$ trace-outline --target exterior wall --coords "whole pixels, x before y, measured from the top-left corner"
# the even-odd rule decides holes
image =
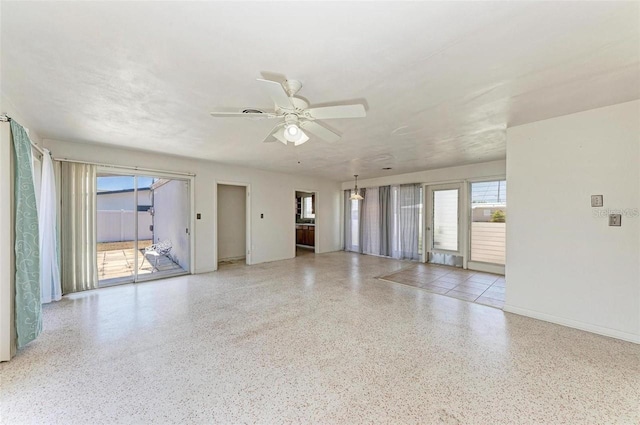
[[[112,242],[133,241],[136,235],[134,211],[116,210],[106,210],[102,211],[97,211],[97,243]],[[150,229],[152,222],[152,218],[149,212],[138,212],[138,236],[139,240],[151,240],[153,237],[153,233]]]
[[[507,171],[509,214],[507,221],[507,278],[505,310],[640,343],[640,141],[640,101],[633,101],[511,128],[507,132]],[[623,214],[621,227],[609,227],[608,214],[616,210]],[[604,195],[604,208],[591,208],[590,195]]]
[[[120,210],[130,211],[134,210],[135,198],[133,190],[125,192],[99,192],[97,196],[97,211],[107,211]],[[148,189],[140,189],[138,192],[138,206],[151,206],[151,191]]]
[[[186,229],[190,228],[189,211],[190,207],[189,190],[189,182],[181,180],[170,180],[153,190],[153,207],[154,212],[153,219],[153,237],[154,243],[171,240],[172,248],[169,256],[185,270],[189,270],[189,254],[190,256],[189,235]]]

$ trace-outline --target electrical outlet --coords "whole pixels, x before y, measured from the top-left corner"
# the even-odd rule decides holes
[[[621,227],[621,214],[610,214],[609,217],[609,226]]]
[[[603,195],[591,195],[591,207],[603,207]]]

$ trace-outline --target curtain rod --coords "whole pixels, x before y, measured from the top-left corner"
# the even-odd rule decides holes
[[[109,164],[94,162],[87,161],[73,160],[66,158],[60,158],[54,157],[53,160],[64,162],[77,163],[93,165],[108,168],[124,169],[131,170],[156,173],[170,175],[178,175],[194,177],[197,174],[191,173],[170,171],[148,168],[133,166],[129,166]]]
[[[44,156],[45,154],[44,150],[35,143],[29,138],[32,147],[37,150],[40,154]],[[1,115],[0,113],[0,122],[8,122],[12,121],[12,118],[7,115],[6,113],[2,113]],[[25,128],[25,132],[26,130],[28,136],[28,129]]]

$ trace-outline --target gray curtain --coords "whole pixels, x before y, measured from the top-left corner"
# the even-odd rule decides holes
[[[392,232],[393,228],[392,224],[392,193],[391,186],[383,186],[378,188],[379,206],[379,224],[380,228],[379,232],[380,242],[378,255],[387,256],[392,256]]]
[[[422,209],[422,186],[419,184],[411,184],[394,187],[396,193],[395,212],[396,221],[395,226],[392,255],[394,258],[416,260],[420,259],[419,241],[421,220],[420,222],[420,216]]]
[[[361,203],[362,212],[361,217],[362,252],[365,254],[380,255],[380,232],[381,228],[380,221],[380,210],[379,187],[367,188],[365,199]]]
[[[358,234],[358,243],[357,252],[363,253],[364,239],[363,234],[364,236],[364,221],[363,216],[365,201],[367,198],[367,192],[366,188],[359,189],[359,194],[364,198],[362,201],[358,201],[359,205],[358,215],[359,213],[358,222],[359,229]]]
[[[14,247],[15,259],[15,329],[17,337],[17,347],[21,348],[38,336],[42,331],[39,252],[39,233],[37,207],[33,175],[33,169],[31,141],[24,128],[12,119],[11,124],[15,169],[14,182],[15,212],[15,243]]]
[[[98,288],[98,283],[96,245],[97,241],[96,216],[97,191],[96,166],[87,164],[63,162],[61,174],[61,211],[61,262],[62,290],[64,294]]]

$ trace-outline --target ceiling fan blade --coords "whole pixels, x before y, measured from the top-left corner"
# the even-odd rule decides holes
[[[261,79],[257,79],[261,84],[261,85],[266,92],[271,98],[277,107],[284,109],[295,109],[295,108],[281,83],[276,82],[268,80]]]
[[[285,145],[287,145],[287,140],[285,139],[284,132],[284,127],[281,127],[270,135]]]
[[[355,118],[366,117],[366,111],[363,104],[355,104],[351,105],[341,105],[322,107],[306,109],[306,112],[314,119],[328,119],[351,118]]]
[[[300,124],[301,127],[324,140],[331,143],[338,142],[341,138],[341,136],[321,125],[316,122],[312,121],[305,121]]]
[[[279,118],[273,113],[255,113],[233,112],[211,112],[210,115],[214,117],[231,118],[247,118],[258,119]]]

